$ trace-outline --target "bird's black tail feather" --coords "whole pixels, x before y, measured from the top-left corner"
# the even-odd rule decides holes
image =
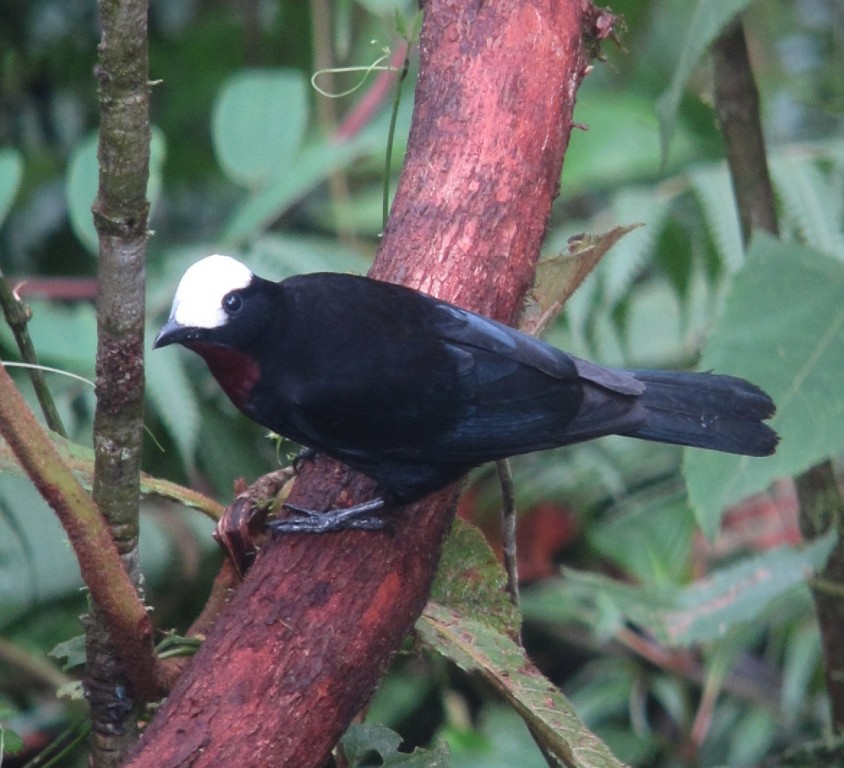
[[[775,406],[770,397],[758,387],[743,379],[729,376],[711,374],[646,370],[628,371],[646,387],[640,401],[647,411],[645,425],[628,435],[633,437],[752,456],[767,456],[774,452],[779,439],[775,431],[763,422],[774,414]]]

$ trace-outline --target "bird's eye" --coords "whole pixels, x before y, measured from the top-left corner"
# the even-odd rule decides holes
[[[222,306],[225,312],[230,315],[234,315],[241,310],[243,304],[243,300],[240,294],[236,292],[230,292],[223,297]]]

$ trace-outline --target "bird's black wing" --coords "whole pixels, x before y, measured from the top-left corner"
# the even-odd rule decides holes
[[[591,437],[636,429],[644,415],[637,406],[638,397],[644,390],[643,384],[626,372],[604,368],[573,357],[543,342],[497,322],[446,304],[438,303],[436,328],[441,342],[448,347],[452,357],[464,359],[463,376],[466,383],[459,389],[463,400],[462,419],[429,446],[431,456],[446,460],[475,463],[577,442]]]
[[[256,402],[267,401],[255,409],[276,419],[266,426],[304,444],[327,453],[371,475],[405,499],[447,483],[475,465],[516,454],[567,444],[612,432],[636,430],[643,420],[636,403],[643,387],[635,378],[578,360],[542,342],[496,322],[400,286],[344,275],[317,275],[286,280],[283,321],[287,347],[277,354],[277,368],[261,378],[264,391],[256,393]]]

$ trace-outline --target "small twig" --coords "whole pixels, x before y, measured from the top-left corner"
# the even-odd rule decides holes
[[[0,272],[0,300],[7,323],[12,331],[22,358],[28,365],[29,375],[37,398],[49,428],[63,437],[68,437],[38,361],[27,327],[31,315],[27,307],[15,294],[4,275]]]
[[[714,75],[715,107],[725,145],[727,160],[742,227],[743,240],[747,243],[755,229],[778,234],[778,224],[759,111],[759,97],[750,61],[743,26],[737,18],[714,43],[712,53]]]
[[[394,141],[399,107],[401,102],[402,87],[408,73],[410,45],[405,46],[403,62],[397,78],[386,145],[384,181],[382,204],[382,230],[386,227],[389,214],[390,202],[390,196],[389,192]]]
[[[520,604],[518,573],[516,531],[516,523],[517,519],[514,488],[510,462],[505,459],[496,462],[502,496],[502,511],[501,515],[503,563],[507,576],[506,590],[517,610]]]

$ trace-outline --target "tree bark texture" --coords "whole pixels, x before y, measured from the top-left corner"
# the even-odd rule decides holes
[[[569,136],[575,93],[586,68],[582,26],[595,12],[584,0],[514,0],[492,4],[459,0],[430,0],[426,5],[420,45],[420,68],[409,147],[388,226],[371,273],[373,277],[406,284],[505,321],[516,319],[532,279]],[[397,513],[392,532],[360,532],[275,538],[262,551],[235,597],[127,762],[133,768],[189,766],[320,766],[355,714],[369,699],[379,678],[424,607],[445,536],[451,524],[458,489],[449,488]],[[290,501],[309,508],[344,505],[368,498],[375,491],[369,480],[324,457],[305,463]]]
[[[94,424],[95,468],[92,497],[109,524],[113,538],[132,582],[139,587],[138,532],[144,389],[143,345],[145,312],[144,266],[149,204],[146,199],[150,146],[148,54],[147,49],[147,0],[99,0],[102,31],[96,75],[98,80],[101,117],[98,153],[100,171],[98,193],[92,209],[99,242],[96,386],[97,403]],[[126,669],[116,647],[122,644],[95,603],[85,621],[87,664],[84,685],[92,716],[92,763],[97,766],[118,765],[125,750],[137,740],[136,697],[150,694],[129,684],[139,672]],[[148,658],[135,660],[148,666],[147,673],[152,680],[157,674],[150,636]]]

